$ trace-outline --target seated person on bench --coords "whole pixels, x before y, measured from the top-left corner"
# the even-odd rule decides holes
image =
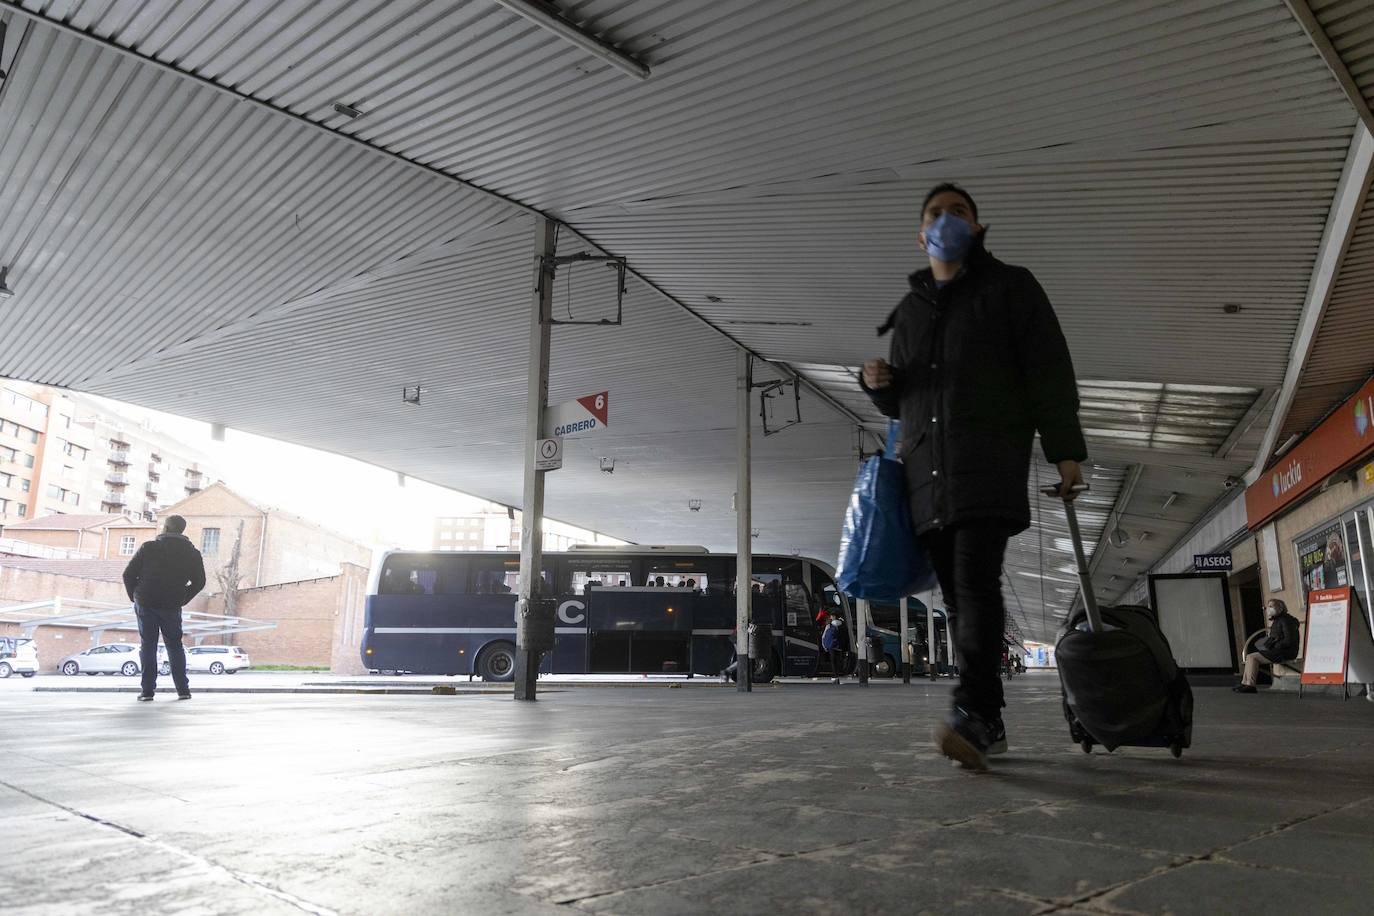
[[[1295,618],[1289,614],[1284,601],[1274,598],[1267,603],[1266,610],[1270,621],[1267,634],[1255,642],[1253,651],[1246,655],[1244,673],[1241,684],[1233,688],[1236,693],[1257,693],[1255,684],[1261,664],[1269,664],[1293,660],[1298,656],[1300,645],[1298,624]]]

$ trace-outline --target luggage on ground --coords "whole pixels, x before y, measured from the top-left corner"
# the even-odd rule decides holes
[[[1076,556],[1084,607],[1070,616],[1056,644],[1056,660],[1063,690],[1064,710],[1072,738],[1088,753],[1096,743],[1110,751],[1122,746],[1168,747],[1176,758],[1191,744],[1193,699],[1187,679],[1177,665],[1154,612],[1150,607],[1127,605],[1099,608],[1094,594],[1073,503],[1066,500],[1065,508]],[[1052,496],[1058,491],[1053,486],[1043,491]]]

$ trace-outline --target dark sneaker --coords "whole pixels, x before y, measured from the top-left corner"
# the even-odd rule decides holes
[[[956,705],[945,721],[935,729],[933,735],[936,745],[943,755],[957,762],[964,768],[982,771],[987,770],[987,755],[992,742],[992,728],[986,721]]]
[[[1253,694],[1258,692],[1256,686],[1246,685],[1240,685],[1234,688],[1233,687],[1234,692],[1248,694]]]
[[[177,699],[180,700],[190,700],[193,696],[189,693],[185,693],[183,694],[178,694]]]
[[[988,756],[1007,753],[1008,748],[1005,725],[1000,717],[989,726],[990,743],[986,752]]]
[[[136,698],[141,702],[148,702],[154,700],[154,695],[150,694],[141,694]]]

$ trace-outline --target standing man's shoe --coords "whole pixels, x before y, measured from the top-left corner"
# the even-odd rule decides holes
[[[177,695],[177,700],[190,700],[193,696],[189,693],[182,693]]]
[[[986,752],[988,756],[1003,754],[1007,752],[1008,748],[1005,725],[1000,717],[990,725],[989,730],[990,743]]]
[[[141,702],[149,702],[154,700],[154,694],[141,694],[136,698]]]
[[[1246,685],[1242,684],[1235,688],[1233,688],[1236,693],[1253,694],[1258,692],[1256,686]]]
[[[984,720],[956,705],[949,715],[946,721],[935,729],[933,735],[936,745],[943,755],[959,763],[962,767],[979,771],[987,771],[987,756],[992,743],[991,727]]]

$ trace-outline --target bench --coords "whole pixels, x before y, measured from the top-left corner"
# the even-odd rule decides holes
[[[1276,662],[1266,662],[1270,670],[1270,676],[1276,683],[1280,680],[1296,677],[1298,678],[1298,689],[1301,697],[1302,687],[1300,677],[1303,671],[1303,659],[1299,657],[1294,659]],[[1251,634],[1245,642],[1241,656],[1242,662],[1253,650],[1254,643],[1268,632],[1267,628]],[[1300,634],[1302,625],[1300,621],[1299,626]]]

